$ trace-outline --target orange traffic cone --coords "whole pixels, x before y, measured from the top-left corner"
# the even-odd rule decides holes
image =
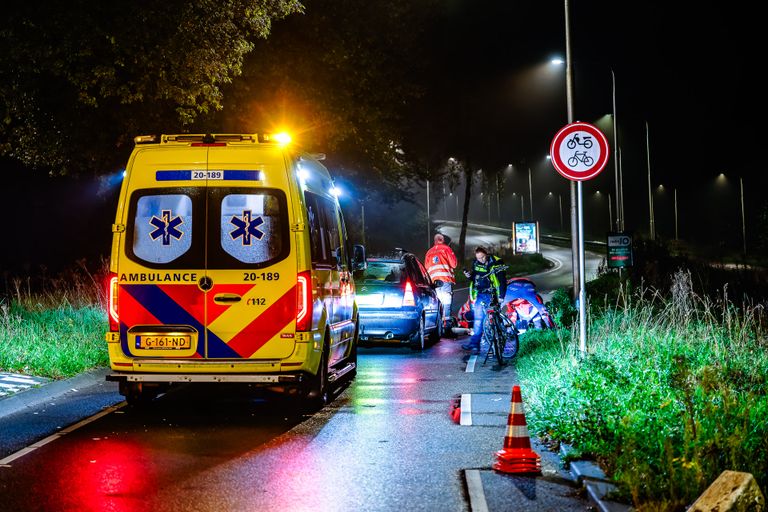
[[[496,452],[496,461],[493,466],[495,470],[506,473],[529,474],[541,474],[541,460],[539,455],[531,449],[530,441],[522,401],[520,387],[515,385],[512,391],[511,409],[508,418],[508,427],[502,450]]]
[[[454,423],[459,424],[461,415],[461,395],[457,395],[453,397],[451,403],[450,414],[451,418]]]

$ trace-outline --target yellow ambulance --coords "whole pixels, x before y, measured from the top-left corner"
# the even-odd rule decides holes
[[[108,295],[109,331],[106,335],[112,372],[106,378],[116,382],[129,403],[148,402],[173,383],[233,382],[263,385],[301,395],[316,408],[327,402],[334,382],[355,377],[357,361],[358,316],[352,272],[365,268],[365,248],[350,244],[330,174],[316,157],[292,150],[287,136],[266,134],[181,135],[138,136],[124,175],[113,231]]]

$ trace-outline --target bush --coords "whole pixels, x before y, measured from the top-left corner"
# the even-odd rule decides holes
[[[517,361],[517,371],[526,390],[529,426],[539,435],[573,443],[578,449],[603,463],[619,487],[620,493],[640,510],[684,510],[725,468],[753,473],[762,489],[768,488],[768,421],[768,343],[764,308],[758,307],[737,310],[731,303],[716,303],[693,293],[690,273],[680,272],[673,277],[673,291],[668,298],[638,290],[623,307],[610,307],[591,319],[587,359],[579,358],[577,336],[564,329],[527,333]]]

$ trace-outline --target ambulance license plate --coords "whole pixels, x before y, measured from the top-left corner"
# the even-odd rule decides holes
[[[185,335],[179,335],[175,336],[167,335],[137,335],[135,341],[137,349],[161,349],[166,350],[183,349],[187,349],[191,348],[191,336]]]

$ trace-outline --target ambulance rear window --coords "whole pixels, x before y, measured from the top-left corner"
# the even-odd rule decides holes
[[[286,197],[282,191],[273,189],[253,189],[209,188],[209,214],[211,218],[209,224],[209,249],[208,260],[209,268],[257,268],[270,265],[286,257],[290,250]]]
[[[193,235],[193,211],[191,198],[184,194],[161,194],[151,195],[147,194],[138,198],[135,204],[133,220],[133,236],[132,251],[136,257],[150,264],[165,264],[175,261],[186,253],[192,247]]]

